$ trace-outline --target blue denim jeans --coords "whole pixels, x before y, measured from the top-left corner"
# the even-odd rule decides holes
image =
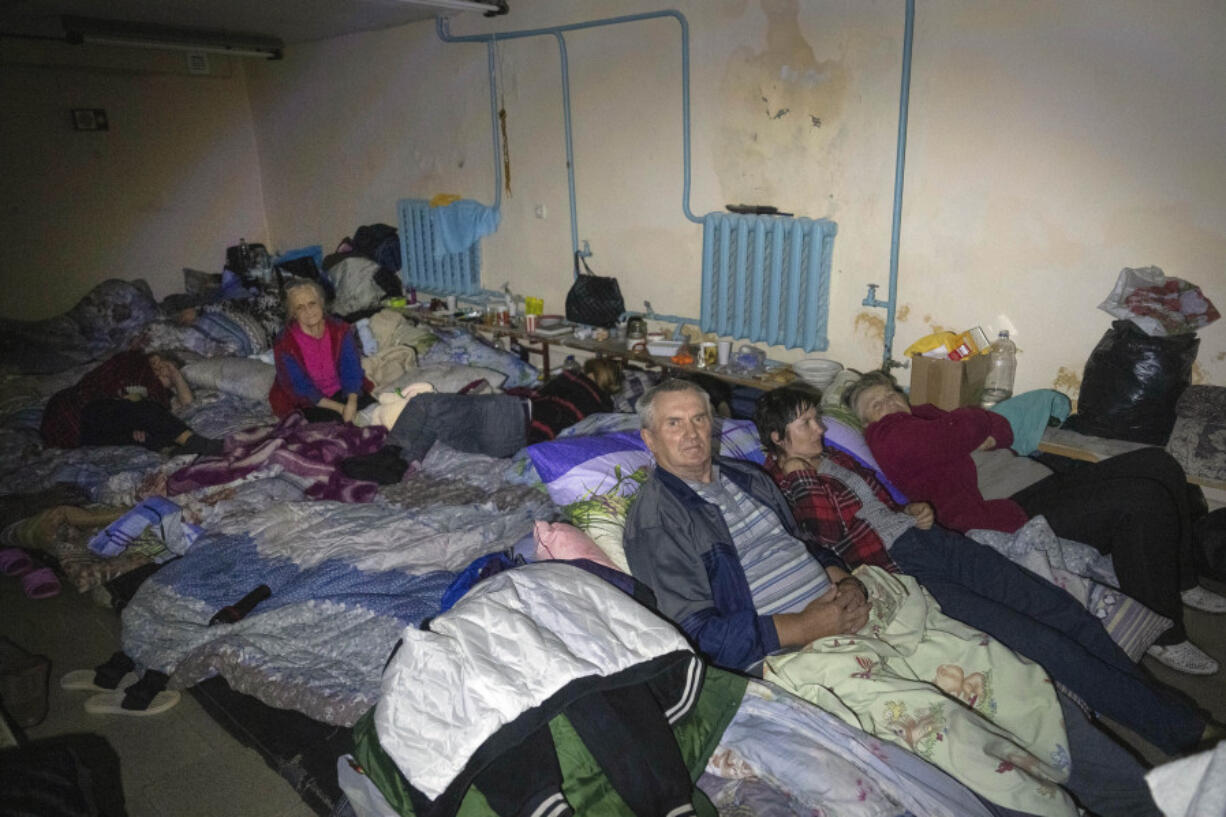
[[[936,525],[928,530],[910,529],[891,545],[890,556],[903,572],[916,578],[933,596],[947,615],[989,634],[1018,653],[1040,664],[1052,678],[1085,700],[1091,708],[1123,724],[1170,755],[1191,747],[1199,740],[1206,722],[1199,712],[1147,678],[1111,638],[1100,622],[1068,593],[985,546]]]

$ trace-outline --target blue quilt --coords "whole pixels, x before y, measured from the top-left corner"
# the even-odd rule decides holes
[[[323,722],[350,726],[378,699],[382,669],[403,630],[438,612],[442,595],[458,573],[478,556],[507,549],[531,531],[534,519],[548,516],[552,507],[542,493],[520,489],[524,496],[510,508],[492,501],[470,501],[474,486],[463,485],[464,500],[408,509],[391,503],[287,502],[240,508],[209,526],[187,553],[146,580],[123,613],[122,647],[140,666],[168,673],[171,688],[184,688],[219,673],[234,688],[276,707],[294,709]],[[209,626],[210,617],[261,584],[269,586],[272,594],[238,623]],[[428,492],[440,485],[440,478],[421,473],[402,485]],[[500,486],[486,486],[479,490],[492,496]]]

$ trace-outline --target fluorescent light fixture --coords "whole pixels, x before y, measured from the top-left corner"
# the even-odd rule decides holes
[[[280,51],[255,49],[217,45],[206,45],[153,41],[91,35],[82,35],[81,39],[82,43],[162,50],[171,50],[223,54],[239,57],[274,59],[280,58]]]
[[[270,59],[281,59],[283,44],[281,40],[266,36],[213,30],[181,28],[70,16],[63,16],[61,20],[67,40],[72,43],[85,43],[151,49],[201,52],[234,56]]]
[[[482,12],[487,16],[506,14],[508,9],[506,0],[498,0],[494,2],[482,2],[478,0],[401,0],[412,5],[426,6],[455,11],[475,11]]]

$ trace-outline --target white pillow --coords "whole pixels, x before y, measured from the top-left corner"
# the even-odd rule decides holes
[[[380,393],[393,391],[397,388],[403,389],[415,383],[431,383],[437,392],[454,394],[475,381],[484,379],[495,389],[500,389],[507,377],[501,372],[483,367],[459,364],[438,364],[419,367],[408,371],[398,379],[378,389]]]
[[[193,387],[212,389],[232,394],[254,401],[266,402],[275,378],[275,367],[256,359],[237,357],[219,357],[204,359],[186,364],[182,371],[185,380]]]

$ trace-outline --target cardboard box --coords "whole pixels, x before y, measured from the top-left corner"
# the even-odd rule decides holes
[[[961,406],[978,404],[988,369],[989,357],[985,355],[975,355],[959,361],[912,356],[911,363],[910,401],[912,405],[931,404],[942,409],[951,410]]]

